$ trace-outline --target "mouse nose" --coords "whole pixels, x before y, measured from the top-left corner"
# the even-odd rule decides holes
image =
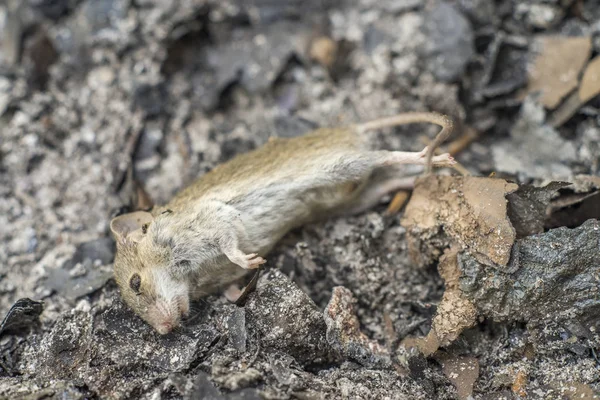
[[[169,333],[173,328],[173,324],[170,322],[162,322],[157,328],[158,333],[162,335]]]

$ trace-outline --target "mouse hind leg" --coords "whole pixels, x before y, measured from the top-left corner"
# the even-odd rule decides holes
[[[369,159],[370,167],[374,169],[371,176],[367,177],[364,184],[356,191],[356,195],[343,207],[342,214],[354,214],[362,212],[369,209],[378,204],[383,197],[399,190],[409,190],[413,189],[416,176],[408,177],[400,175],[392,168],[407,164],[424,165],[427,161],[427,147],[419,152],[385,151],[387,150],[369,151],[367,158]],[[450,167],[457,163],[450,154],[446,153],[432,157],[432,165],[439,167]]]
[[[385,179],[370,181],[351,202],[344,207],[342,214],[349,215],[361,213],[376,206],[381,200],[385,196],[399,190],[408,190],[413,189],[416,176],[411,177],[392,177]]]

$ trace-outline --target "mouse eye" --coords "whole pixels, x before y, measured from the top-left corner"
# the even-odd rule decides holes
[[[141,294],[140,292],[141,282],[141,278],[139,274],[136,273],[131,276],[129,283],[131,289],[137,294]]]

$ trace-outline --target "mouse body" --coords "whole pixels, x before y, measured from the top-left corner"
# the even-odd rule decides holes
[[[114,266],[114,275],[124,300],[135,312],[162,334],[168,333],[180,324],[181,318],[188,314],[190,301],[214,292],[241,278],[248,270],[256,268],[265,262],[264,257],[287,232],[304,224],[331,216],[358,213],[373,206],[386,194],[412,186],[413,179],[393,174],[394,166],[402,164],[416,164],[440,166],[451,166],[455,162],[449,154],[433,156],[434,148],[449,135],[453,127],[451,119],[437,113],[407,113],[343,128],[322,128],[297,138],[275,138],[253,151],[240,155],[208,172],[178,194],[166,205],[153,208],[150,212],[138,211],[113,218],[110,225],[117,244]],[[381,128],[416,122],[436,123],[443,128],[430,147],[418,152],[387,151],[372,148],[369,131]]]

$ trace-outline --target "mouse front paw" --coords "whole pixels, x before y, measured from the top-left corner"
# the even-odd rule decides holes
[[[246,263],[245,265],[239,265],[243,267],[241,268],[250,269],[255,269],[266,262],[267,261],[263,258],[254,253],[250,253],[252,254],[247,254],[244,256]]]
[[[255,269],[266,262],[266,260],[255,253],[247,254],[243,253],[243,252],[238,250],[232,253],[234,254],[226,254],[230,261],[239,266],[245,269]]]

